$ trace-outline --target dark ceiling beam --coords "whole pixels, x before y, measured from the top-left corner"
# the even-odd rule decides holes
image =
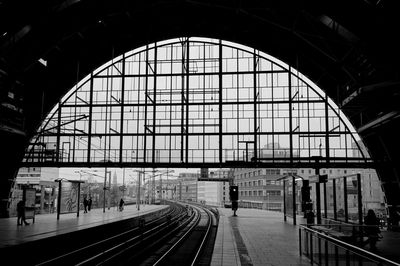
[[[357,129],[358,134],[364,133],[364,131],[375,128],[392,121],[395,119],[400,117],[400,112],[398,111],[393,111],[373,120],[362,126]]]
[[[357,89],[342,101],[340,107],[344,107],[350,103],[352,101],[361,96],[365,96],[366,93],[374,92],[378,90],[400,87],[400,82],[396,81],[385,81],[387,82],[382,82],[365,86],[363,86]]]
[[[358,43],[360,40],[357,36],[344,27],[339,23],[328,16],[326,15],[321,15],[319,18],[320,22],[324,25],[331,29],[336,33],[348,41],[354,44]]]

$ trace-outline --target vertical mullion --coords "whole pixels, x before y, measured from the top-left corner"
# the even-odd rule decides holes
[[[222,108],[222,88],[223,84],[222,79],[222,42],[220,39],[219,44],[219,163],[222,163],[222,148],[223,144],[222,131],[222,121],[223,117]]]
[[[109,68],[107,68],[107,75],[108,77],[106,79],[106,90],[105,107],[105,117],[104,140],[104,157],[104,162],[106,162],[107,154],[107,149],[106,151],[107,143],[107,138],[110,137],[106,135],[107,131],[107,127],[108,113],[108,105],[107,107],[108,101],[108,88],[109,72]],[[102,83],[102,90],[103,88],[103,81]],[[103,109],[102,110],[103,112]]]
[[[257,162],[257,149],[258,145],[257,140],[257,72],[256,74],[257,62],[256,52],[254,49],[253,54],[253,98],[254,104],[253,102],[254,107],[253,109],[254,129],[254,152],[253,154],[255,162]]]
[[[170,125],[169,132],[170,132],[169,137],[169,163],[171,163],[172,145],[172,134],[171,136],[172,130],[172,114],[173,102],[172,97],[173,77],[172,75],[173,71],[173,50],[174,46],[172,44],[171,47],[171,76],[169,77],[170,79],[170,101],[169,105],[170,111],[169,120]],[[174,135],[175,141],[176,139]]]
[[[157,44],[155,44],[154,53],[154,69],[153,94],[153,118],[152,137],[152,163],[155,163],[155,134],[156,114],[156,96],[157,76]]]
[[[275,154],[275,136],[274,119],[274,73],[272,70],[271,75],[271,98],[272,102],[271,107],[271,117],[272,121],[271,126],[273,135],[272,133],[272,158],[273,158],[272,162],[274,162]],[[271,62],[271,68],[273,71],[273,65]]]
[[[329,128],[328,111],[328,95],[329,94],[325,93],[325,142],[326,158],[326,162],[329,163],[329,157],[330,159],[329,150],[330,149],[329,142],[329,133],[328,126]]]
[[[205,59],[206,51],[206,46],[204,42],[203,44],[203,72],[204,70],[203,77],[203,107],[202,105],[203,111],[203,130],[202,135],[203,139],[202,150],[203,159],[203,163],[205,163],[205,132],[206,132],[205,128],[205,124],[206,112],[205,114],[206,106],[205,100],[206,98],[206,91],[205,93],[206,87],[206,74],[205,76],[206,68],[206,57]]]
[[[288,97],[289,103],[289,143],[290,148],[289,152],[290,156],[290,163],[293,163],[293,131],[292,116],[293,118],[292,109],[292,93],[291,72],[291,68],[289,65],[288,78],[288,87],[289,93]]]
[[[91,73],[90,82],[90,90],[89,109],[89,119],[88,124],[89,122],[88,129],[88,145],[87,158],[87,162],[90,163],[91,159],[91,141],[92,129],[92,125],[93,99],[93,82],[94,84],[93,72]],[[76,135],[74,138],[74,153],[75,151],[75,141]],[[74,155],[74,162],[75,160],[75,153]],[[75,114],[75,118],[76,120],[76,116]],[[75,131],[75,126],[74,129]]]
[[[137,89],[138,93],[137,102],[137,124],[136,128],[137,132],[136,143],[136,162],[138,162],[139,158],[139,137],[140,139],[139,130],[140,132],[139,125],[141,111],[140,108],[140,96],[141,72],[141,53],[139,53],[138,58],[139,58],[138,69],[138,82]],[[144,148],[143,150],[145,150]]]
[[[190,43],[188,38],[187,43],[186,50],[187,48],[186,55],[186,131],[185,140],[186,144],[185,151],[185,162],[187,163],[189,162],[188,158],[189,146],[189,77],[190,57],[189,53],[190,49]]]
[[[149,48],[147,44],[146,46],[145,73],[145,95],[144,93],[145,101],[145,111],[144,128],[144,132],[143,139],[144,137],[143,144],[143,156],[144,156],[143,160],[144,164],[147,160],[147,153],[146,155],[147,147],[147,112],[148,94],[148,58]]]
[[[58,122],[57,131],[57,135],[56,152],[56,162],[59,163],[59,157],[60,147],[60,143],[61,125],[61,111],[62,105],[60,100],[59,102],[58,115],[57,124]]]
[[[124,126],[123,128],[124,120],[124,108],[125,80],[125,54],[123,54],[122,65],[122,72],[121,91],[121,103],[120,101],[121,107],[121,112],[120,131],[120,152],[119,159],[120,165],[123,161],[123,139],[124,133],[123,135]]]
[[[236,52],[236,65],[237,63],[236,72],[236,85],[237,91],[236,89],[237,94],[236,97],[236,101],[239,102],[239,73],[239,49],[237,49]],[[240,109],[240,105],[241,104],[237,103],[237,115],[236,119],[237,125],[237,130],[239,133],[240,119],[239,121]],[[237,153],[238,159],[239,161],[240,153],[240,149],[239,145],[240,135],[238,135],[237,140]],[[244,162],[244,157],[243,160]]]
[[[311,159],[311,146],[310,137],[311,139],[310,130],[310,110],[309,93],[309,89],[310,89],[307,84],[307,125],[308,141],[308,154]]]
[[[72,147],[73,145],[72,152],[72,162],[75,162],[75,156],[76,140],[77,136],[76,131],[77,110],[77,97],[76,93],[77,93],[75,90],[74,116],[74,126],[73,131],[74,135],[73,138],[73,142]],[[90,136],[90,132],[91,116],[91,109],[89,106],[89,135]],[[89,163],[90,153],[90,144],[89,137],[88,142],[88,156],[87,160]],[[91,83],[93,82],[92,77],[92,73],[90,81]],[[92,84],[90,84],[90,89],[92,88]]]
[[[184,88],[185,66],[185,42],[183,42],[181,43],[182,49],[182,58],[181,67],[182,71],[181,76],[181,148],[180,146],[181,152],[181,163],[185,162],[184,161],[184,134],[185,130],[184,123],[184,106],[185,99]]]

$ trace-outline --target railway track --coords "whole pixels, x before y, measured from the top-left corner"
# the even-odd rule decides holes
[[[194,208],[199,212],[199,217],[195,226],[183,237],[166,252],[164,254],[161,258],[156,261],[153,265],[200,265],[198,264],[206,265],[210,264],[214,241],[215,239],[216,229],[218,224],[216,215],[207,208],[195,206]]]
[[[110,237],[92,243],[85,246],[42,261],[35,265],[209,265],[218,222],[217,219],[218,214],[202,206],[188,205],[177,203],[171,203],[171,210],[160,218],[145,223],[142,221],[135,227]]]

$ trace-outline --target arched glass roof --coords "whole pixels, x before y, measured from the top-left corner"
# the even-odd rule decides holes
[[[363,162],[369,161],[369,156],[354,128],[333,101],[309,79],[287,64],[263,52],[231,42],[213,39],[191,37],[166,40],[144,46],[116,57],[96,70],[76,84],[60,101],[48,115],[33,139],[24,159],[24,163],[55,163],[59,165],[113,163],[122,165],[143,166],[200,166],[205,164],[223,166],[251,163],[259,165],[272,166],[277,163],[292,165],[314,161],[314,156],[320,156],[326,163]]]

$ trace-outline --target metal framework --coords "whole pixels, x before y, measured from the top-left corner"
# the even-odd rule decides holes
[[[357,134],[339,109],[325,93],[295,69],[276,59],[255,49],[220,40],[199,38],[179,38],[151,44],[119,56],[93,72],[81,81],[54,107],[38,130],[27,149],[23,162],[25,166],[39,165],[44,166],[66,166],[167,167],[313,167],[315,163],[314,156],[319,156],[318,167],[366,167],[372,162]]]

